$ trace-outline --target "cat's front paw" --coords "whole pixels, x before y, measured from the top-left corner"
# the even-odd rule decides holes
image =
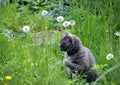
[[[64,59],[66,60],[63,60],[63,64],[67,66],[69,66],[70,62],[68,59]]]

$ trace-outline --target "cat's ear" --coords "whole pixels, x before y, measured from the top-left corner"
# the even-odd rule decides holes
[[[73,46],[75,43],[73,36],[71,36],[71,39]]]
[[[68,32],[67,33],[66,31],[65,36],[71,36],[72,38],[72,34]]]
[[[65,35],[72,43],[74,46],[74,37],[73,39],[74,36],[70,33],[66,32],[66,35]]]
[[[66,31],[65,36],[68,36],[70,34],[67,32]]]

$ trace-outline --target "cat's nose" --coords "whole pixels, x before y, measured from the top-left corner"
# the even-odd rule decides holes
[[[59,47],[60,51],[64,51],[63,47],[60,43]]]

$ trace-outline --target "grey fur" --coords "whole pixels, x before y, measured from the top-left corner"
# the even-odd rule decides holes
[[[76,36],[72,34],[68,33],[66,33],[66,35],[62,38],[61,38],[59,47],[61,51],[65,51],[66,53],[63,63],[64,63],[67,69],[66,70],[66,71],[68,75],[69,76],[71,77],[73,72],[76,71],[80,74],[86,73],[85,74],[87,75],[86,80],[88,82],[90,82],[95,81],[98,75],[98,72],[95,70],[91,70],[92,67],[95,63],[95,59],[93,55],[89,49],[83,46],[81,40]]]

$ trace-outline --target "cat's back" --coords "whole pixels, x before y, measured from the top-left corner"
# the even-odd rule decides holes
[[[94,56],[90,50],[88,49],[90,48],[85,47],[86,51],[86,55],[88,59],[89,57],[89,66],[92,67],[93,65],[94,63],[95,65],[95,60]]]

